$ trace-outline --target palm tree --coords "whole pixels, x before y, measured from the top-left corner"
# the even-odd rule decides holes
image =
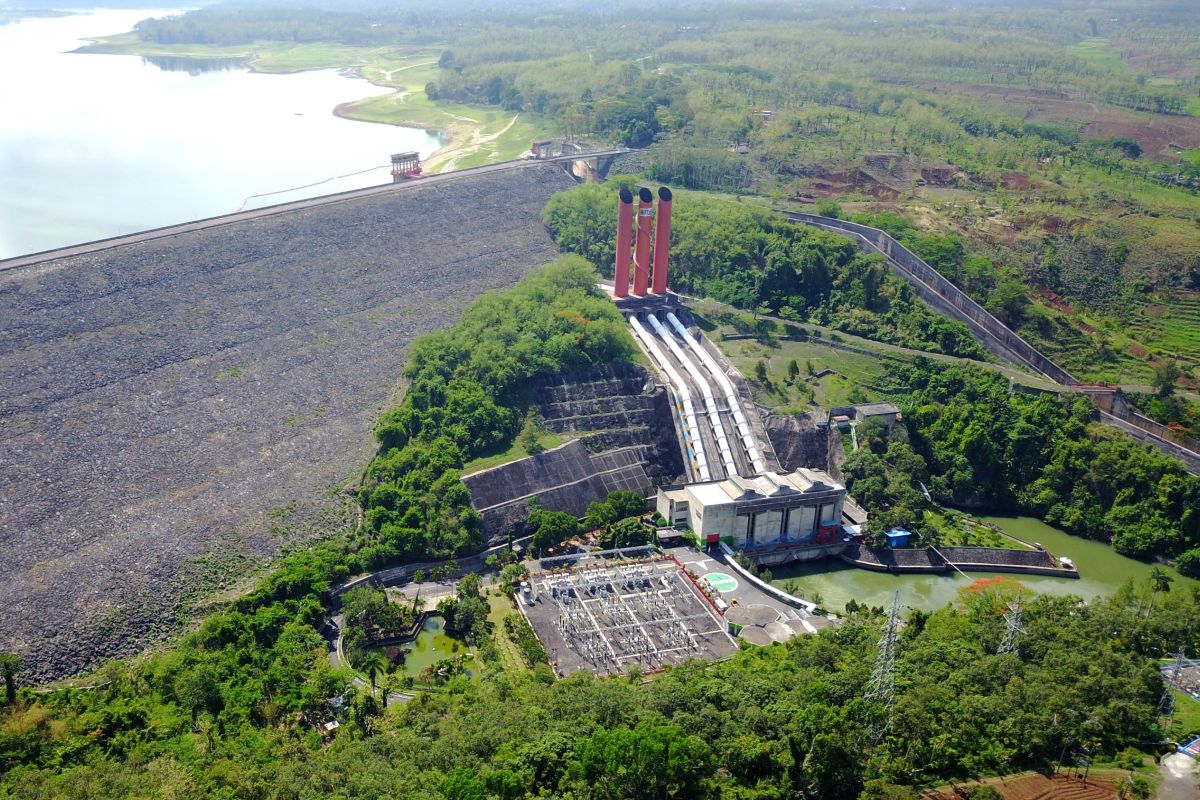
[[[373,697],[376,692],[376,679],[377,675],[386,671],[386,662],[384,656],[377,650],[371,650],[364,658],[361,668],[367,673],[370,679]]]
[[[1149,579],[1153,591],[1150,601],[1150,608],[1153,608],[1154,595],[1160,592],[1166,593],[1170,591],[1170,585],[1174,580],[1167,571],[1157,565],[1151,568]]]

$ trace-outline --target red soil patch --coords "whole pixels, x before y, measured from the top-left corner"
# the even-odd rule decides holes
[[[1029,176],[1023,173],[1014,171],[1006,173],[1001,176],[1001,184],[1005,189],[1016,190],[1028,190],[1032,184]]]
[[[900,191],[859,170],[847,171],[828,171],[809,181],[806,187],[807,191],[804,195],[798,193],[797,198],[806,197],[831,197],[854,192],[864,193],[881,200],[896,200],[900,195]]]
[[[1055,292],[1043,287],[1035,287],[1034,292],[1049,305],[1054,308],[1068,315],[1075,315],[1075,307]]]
[[[990,785],[997,789],[1006,800],[1116,800],[1118,794],[1111,779],[1090,777],[1086,781],[1061,775],[1050,777],[1035,773],[987,781]],[[922,793],[923,800],[961,800],[973,786],[978,785],[973,783],[936,790],[928,790]]]
[[[1144,346],[1136,342],[1131,342],[1126,349],[1126,352],[1131,356],[1138,359],[1144,360],[1148,358],[1151,352]]]
[[[1139,113],[1072,99],[1066,93],[1054,90],[1027,89],[979,84],[934,82],[920,84],[936,92],[970,97],[985,104],[989,104],[1033,122],[1084,122],[1081,132],[1084,138],[1130,137],[1138,141],[1146,155],[1173,157],[1177,149],[1190,149],[1200,147],[1200,117],[1177,115]]]
[[[929,185],[941,187],[949,186],[957,183],[958,170],[952,166],[947,165],[936,167],[923,167],[921,170],[921,177]]]
[[[1166,310],[1164,306],[1157,304],[1147,304],[1142,308],[1145,315],[1152,318],[1160,318],[1165,314]]]
[[[1137,140],[1147,155],[1174,156],[1177,149],[1191,149],[1200,146],[1200,118],[1194,117],[1149,114],[1142,116],[1127,112],[1103,108],[1083,129],[1083,135],[1088,138],[1128,137]]]

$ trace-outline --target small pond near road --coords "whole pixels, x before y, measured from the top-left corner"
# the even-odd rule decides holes
[[[400,646],[406,652],[403,667],[397,667],[397,673],[417,679],[423,670],[442,660],[472,652],[469,646],[447,634],[444,628],[444,617],[433,615],[426,618],[422,629],[415,641]],[[471,659],[467,659],[466,674],[473,675],[475,671]]]

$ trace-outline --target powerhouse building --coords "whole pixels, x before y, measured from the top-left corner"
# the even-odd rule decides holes
[[[751,478],[735,476],[721,480],[666,487],[658,490],[657,510],[673,527],[688,528],[700,534],[702,542],[713,543],[724,538],[736,548],[749,548],[790,544],[824,544],[841,540],[842,511],[846,496],[846,488],[823,471],[802,468],[784,476],[770,471]]]

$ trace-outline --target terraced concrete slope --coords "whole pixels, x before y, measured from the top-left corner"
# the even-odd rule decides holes
[[[584,517],[591,501],[604,501],[613,490],[630,490],[652,495],[654,486],[681,480],[685,471],[673,421],[673,410],[664,388],[656,385],[649,371],[637,364],[621,363],[547,377],[536,386],[533,394],[546,428],[573,440],[551,450],[464,476],[463,481],[471,491],[474,508],[482,514],[483,525],[493,544],[501,543],[510,532],[522,533],[532,500],[536,498],[543,509]]]
[[[332,505],[329,490],[357,474],[372,452],[371,427],[377,412],[397,387],[407,345],[415,335],[455,322],[463,306],[486,290],[507,286],[556,253],[538,217],[547,198],[572,182],[558,167],[548,166],[473,175],[0,271],[0,610],[0,651],[18,651],[34,679],[74,672],[110,656],[134,652],[177,617],[199,582],[217,586],[223,576],[259,562],[313,528],[313,514]],[[281,517],[309,520],[305,525],[281,525]]]

